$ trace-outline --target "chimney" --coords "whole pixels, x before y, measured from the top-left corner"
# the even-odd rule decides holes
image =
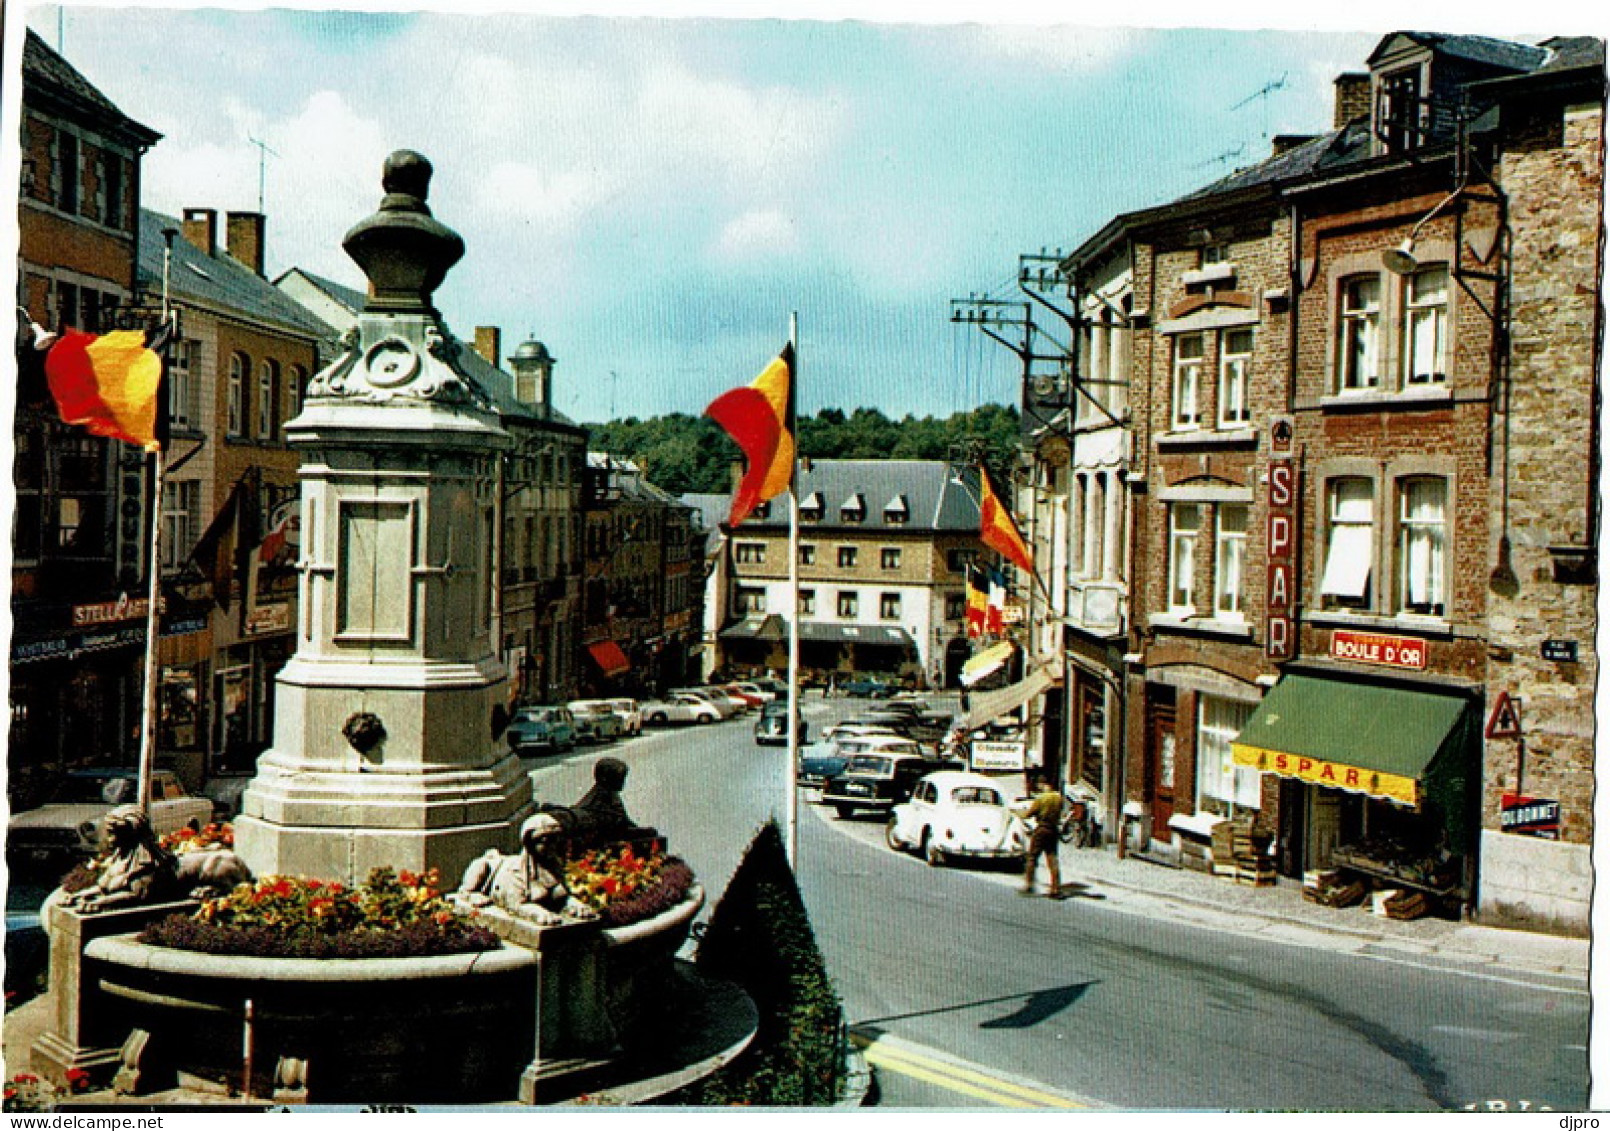
[[[1371,110],[1371,78],[1369,74],[1353,72],[1339,75],[1334,81],[1335,89],[1335,105],[1333,127],[1339,129],[1358,119],[1368,117]]]
[[[265,217],[261,212],[234,212],[227,212],[227,250],[231,256],[261,277],[264,273],[264,251]]]
[[[1313,140],[1313,135],[1284,134],[1275,136],[1272,140],[1272,155],[1277,157]]]
[[[475,351],[494,367],[500,366],[501,344],[501,331],[499,327],[491,326],[479,326],[475,328],[474,347]]]
[[[217,214],[215,210],[202,208],[187,208],[183,210],[182,225],[182,233],[187,242],[209,258],[215,254],[217,234]]]

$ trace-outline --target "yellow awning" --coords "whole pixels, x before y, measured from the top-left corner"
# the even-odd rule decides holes
[[[970,686],[1001,668],[1010,659],[1015,646],[1010,640],[996,643],[974,655],[963,664],[960,675],[960,681],[965,686]]]

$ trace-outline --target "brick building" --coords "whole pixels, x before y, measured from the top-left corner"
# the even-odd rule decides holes
[[[14,422],[12,614],[8,783],[13,806],[32,804],[61,770],[80,765],[132,765],[138,749],[141,671],[145,644],[145,603],[149,513],[147,458],[137,448],[62,425],[38,368],[22,367]],[[18,304],[33,321],[53,329],[68,325],[90,333],[143,325],[150,312],[136,308],[140,160],[161,135],[127,116],[31,31],[23,47]]]

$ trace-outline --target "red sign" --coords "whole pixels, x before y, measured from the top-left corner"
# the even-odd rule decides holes
[[[1506,793],[1501,795],[1501,829],[1505,832],[1536,836],[1545,839],[1557,839],[1560,831],[1560,801]]]
[[[1271,457],[1268,466],[1268,506],[1265,535],[1268,558],[1268,585],[1265,606],[1265,652],[1268,659],[1279,662],[1291,659],[1296,652],[1295,624],[1292,614],[1295,581],[1296,535],[1295,514],[1298,474],[1292,459],[1293,435],[1289,418],[1278,418],[1270,436]]]
[[[1427,661],[1427,648],[1425,640],[1358,632],[1338,629],[1332,633],[1330,649],[1331,658],[1410,669],[1425,669]]]

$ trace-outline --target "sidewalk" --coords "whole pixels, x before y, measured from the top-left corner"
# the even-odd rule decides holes
[[[1590,953],[1590,940],[1473,924],[1430,916],[1412,920],[1396,920],[1371,914],[1366,903],[1348,908],[1329,908],[1304,900],[1300,882],[1281,877],[1274,886],[1258,887],[1184,868],[1176,868],[1134,856],[1120,860],[1111,846],[1100,849],[1062,848],[1061,859],[1065,886],[1089,885],[1096,894],[1107,890],[1120,897],[1113,902],[1130,904],[1152,900],[1162,905],[1180,905],[1185,920],[1231,919],[1259,929],[1285,928],[1357,940],[1360,949],[1391,950],[1463,964],[1485,965],[1561,977],[1585,985]]]

